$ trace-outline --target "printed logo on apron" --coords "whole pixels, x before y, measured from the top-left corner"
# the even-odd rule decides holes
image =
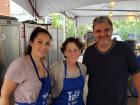
[[[52,105],[84,105],[83,96],[84,79],[84,78],[81,72],[80,68],[78,64],[77,65],[80,71],[80,76],[75,78],[66,78],[66,74],[67,70],[65,69],[67,69],[66,64],[66,60],[64,63],[65,71],[65,75],[64,79],[62,92],[60,94],[56,99],[53,99]]]
[[[68,105],[70,105],[71,102],[72,104],[73,105],[77,103],[77,100],[80,95],[80,89],[73,91],[71,91],[67,92],[68,96]]]

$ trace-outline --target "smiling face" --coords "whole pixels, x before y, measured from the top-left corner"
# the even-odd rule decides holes
[[[45,34],[47,33],[40,32],[39,34],[38,32],[36,39],[35,37],[33,41],[30,41],[30,45],[32,48],[31,54],[35,57],[39,59],[42,58],[48,53],[50,45],[51,40],[49,36],[50,35]]]
[[[96,23],[93,30],[93,34],[94,34],[96,38],[97,44],[103,46],[104,45],[108,45],[111,41],[112,33],[113,29],[112,31],[112,27],[109,23],[103,22],[99,23]]]
[[[65,49],[64,54],[66,58],[69,62],[71,62],[75,63],[79,57],[81,53],[81,51],[77,45],[73,42],[69,42],[66,47],[66,51]]]

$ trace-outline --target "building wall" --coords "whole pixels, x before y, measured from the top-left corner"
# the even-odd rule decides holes
[[[10,0],[0,0],[0,15],[9,16],[10,16]]]

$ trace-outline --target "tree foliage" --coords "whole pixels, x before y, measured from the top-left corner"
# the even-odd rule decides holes
[[[75,30],[76,28],[74,24],[74,21],[70,19],[66,18],[66,28],[65,29],[66,33],[64,34],[66,34],[66,38],[70,37],[75,36]]]
[[[63,15],[62,15],[58,13],[53,13],[48,15],[53,19],[51,19],[52,21],[52,27],[55,28],[63,29],[63,25],[64,19]]]
[[[120,36],[123,40],[127,40],[130,36],[138,40],[140,40],[140,19],[136,19],[131,21],[126,18],[127,19],[121,19],[113,20],[113,34],[116,34]],[[52,19],[52,26],[55,28],[64,29],[64,24],[65,26],[65,30],[66,38],[72,36],[74,36],[76,31],[77,31],[77,35],[81,37],[82,36],[88,31],[91,30],[92,32],[92,24],[81,26],[77,28],[76,29],[75,24],[73,20],[68,18],[64,18],[64,15],[60,14],[56,13],[58,14],[51,14],[50,16]]]

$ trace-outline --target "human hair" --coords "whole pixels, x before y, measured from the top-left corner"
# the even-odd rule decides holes
[[[93,22],[93,30],[95,26],[95,25],[99,23],[107,23],[111,25],[113,31],[113,26],[112,22],[108,16],[98,16],[100,17],[96,17]]]
[[[75,45],[81,50],[81,54],[84,48],[84,45],[83,44],[80,40],[79,38],[71,37],[68,38],[62,43],[61,50],[64,55],[64,51],[65,51],[68,44],[71,43],[75,43]]]
[[[52,38],[52,37],[48,31],[40,27],[36,27],[32,32],[30,37],[29,42],[31,41],[32,43],[36,37],[37,37],[39,33],[43,33],[47,34],[50,38],[51,40]],[[24,52],[24,55],[30,55],[32,50],[32,47],[30,46],[30,42]]]

